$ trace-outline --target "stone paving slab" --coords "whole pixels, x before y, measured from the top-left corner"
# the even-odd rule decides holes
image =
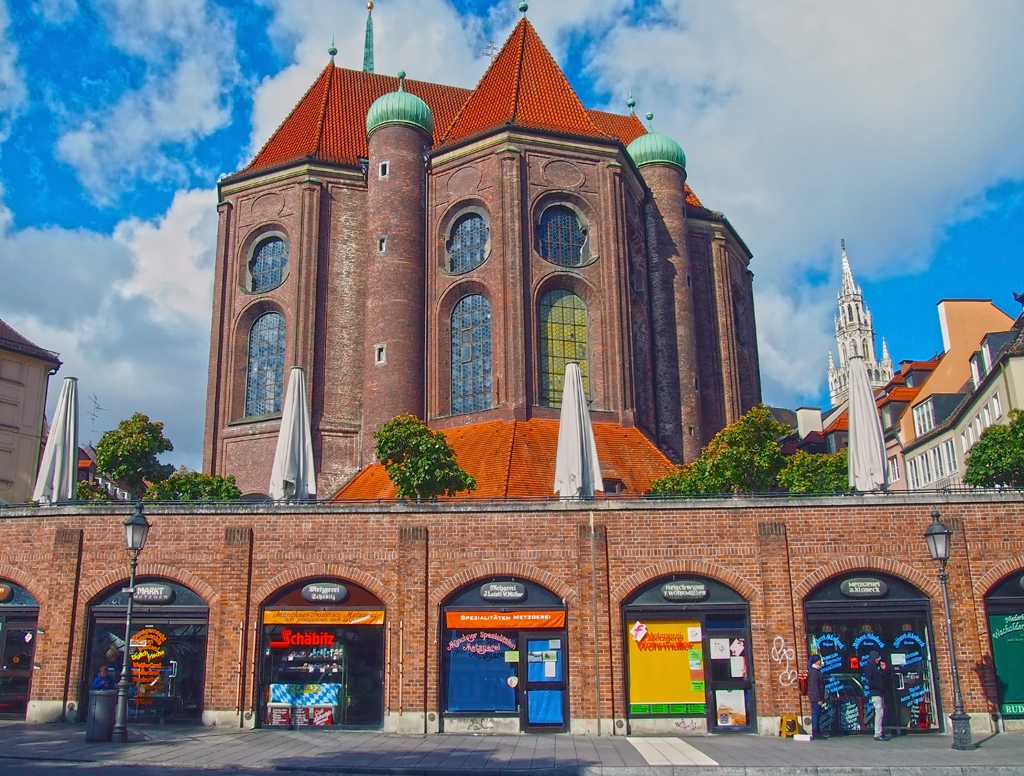
[[[884,744],[867,737],[852,736],[809,742],[748,735],[723,735],[659,740],[650,738],[514,735],[505,736],[465,735],[402,736],[373,732],[248,730],[186,727],[132,727],[129,745],[86,742],[82,725],[0,723],[0,776],[25,776],[28,772],[57,776],[74,769],[99,770],[108,775],[157,776],[198,769],[251,774],[282,771],[292,776],[329,773],[338,776],[582,776],[904,776],[1024,776],[1024,735],[1006,733],[984,740],[975,752],[951,751],[949,736],[903,736]],[[650,744],[645,751],[690,753],[691,766],[655,757],[653,766],[635,745],[643,740]]]

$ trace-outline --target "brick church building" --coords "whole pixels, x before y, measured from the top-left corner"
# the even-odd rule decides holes
[[[548,475],[510,476],[513,469],[552,469],[565,362],[580,362],[609,490],[641,493],[674,463],[696,459],[703,443],[761,399],[749,250],[724,216],[705,207],[686,183],[685,154],[675,139],[647,130],[633,112],[621,115],[586,109],[524,15],[474,90],[336,67],[333,58],[248,167],[219,181],[219,224],[204,458],[206,472],[235,475],[244,494],[267,492],[287,370],[302,365],[308,378],[319,497],[328,497],[350,482],[349,497],[389,496],[387,479],[374,472],[373,432],[393,416],[409,412],[446,431],[461,462],[478,480],[477,496],[551,495]],[[502,463],[482,465],[468,459],[497,445]]]

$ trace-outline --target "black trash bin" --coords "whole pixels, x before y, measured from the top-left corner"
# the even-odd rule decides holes
[[[110,742],[112,737],[112,730],[114,725],[117,694],[117,690],[93,690],[89,692],[86,728],[86,741],[95,741]]]

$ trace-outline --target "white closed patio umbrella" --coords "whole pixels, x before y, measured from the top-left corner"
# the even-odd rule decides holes
[[[77,496],[78,428],[78,410],[77,377],[65,377],[62,386],[49,435],[47,439],[33,493],[32,500],[41,503],[51,503],[74,500]]]
[[[849,358],[849,385],[848,418],[849,432],[848,451],[849,487],[861,492],[870,492],[884,489],[886,482],[886,467],[884,435],[873,392],[870,386],[864,358],[860,355]]]
[[[292,367],[282,412],[282,417],[270,481],[270,497],[275,500],[304,500],[316,495],[317,488],[315,476],[309,411],[307,405],[304,371],[301,367]]]
[[[555,469],[554,490],[562,499],[583,498],[593,498],[596,490],[604,489],[597,451],[579,364],[575,362],[568,362],[566,368],[559,426]]]

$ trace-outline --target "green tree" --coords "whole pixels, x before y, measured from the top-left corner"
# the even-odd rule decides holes
[[[151,482],[162,481],[172,474],[174,467],[169,464],[161,464],[156,457],[162,453],[172,451],[174,445],[163,435],[163,423],[159,421],[151,422],[146,414],[134,413],[131,418],[121,421],[116,428],[105,432],[96,446],[96,460],[99,470],[114,480],[123,483],[136,499],[142,494],[145,485],[144,480]]]
[[[815,493],[840,492],[849,490],[849,483],[847,449],[831,454],[810,454],[802,450],[787,458],[784,466],[777,476],[777,484],[791,493]]]
[[[376,443],[375,453],[398,490],[398,497],[435,500],[440,495],[454,496],[457,492],[476,489],[476,481],[472,476],[460,468],[443,433],[431,431],[422,420],[412,415],[403,415],[388,421],[373,436]]]
[[[237,486],[233,475],[226,477],[205,474],[201,472],[191,471],[184,466],[165,480],[151,484],[143,496],[143,500],[176,501],[218,501],[235,500],[241,498],[241,492]]]
[[[735,422],[720,431],[702,451],[700,458],[653,482],[651,488],[652,493],[671,495],[702,495],[728,493],[748,493],[767,492],[775,485],[776,477],[786,463],[778,440],[792,432],[789,427],[775,420],[765,406],[758,404]]]
[[[82,481],[78,481],[76,486],[77,490],[77,500],[82,501],[102,501],[111,500],[104,487],[96,482]]]
[[[1009,423],[992,425],[982,433],[967,455],[964,481],[970,485],[984,487],[1006,486],[1013,487],[1024,487],[1024,413],[1019,408],[1009,411]]]

